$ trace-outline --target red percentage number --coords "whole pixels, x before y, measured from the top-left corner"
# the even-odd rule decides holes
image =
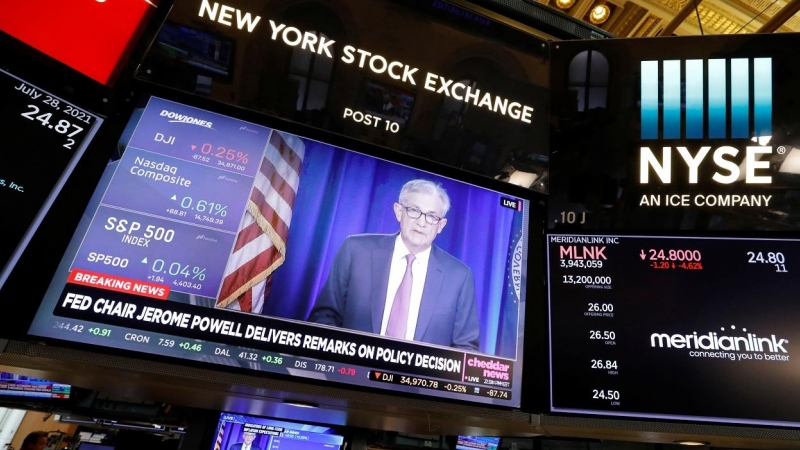
[[[222,146],[218,146],[215,148],[211,143],[205,143],[199,146],[195,145],[191,145],[191,150],[194,151],[199,148],[200,153],[207,155],[213,156],[220,159],[224,159],[229,161],[233,161],[244,164],[247,164],[249,160],[249,154],[244,152],[233,149],[226,148]]]
[[[356,374],[356,370],[355,368],[347,367],[340,367],[338,371],[340,374],[348,376],[355,376]]]

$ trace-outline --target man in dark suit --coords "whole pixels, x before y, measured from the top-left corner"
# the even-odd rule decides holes
[[[228,447],[228,450],[261,450],[260,447],[252,445],[252,444],[256,437],[256,433],[249,431],[243,431],[242,438],[243,442],[233,444]]]
[[[400,226],[400,232],[390,235],[368,234],[350,236],[343,243],[335,258],[328,278],[317,298],[309,321],[404,339],[473,350],[478,350],[479,327],[474,296],[474,281],[471,268],[432,243],[448,222],[445,216],[450,206],[450,201],[445,190],[437,184],[426,180],[412,180],[405,184],[393,209]]]

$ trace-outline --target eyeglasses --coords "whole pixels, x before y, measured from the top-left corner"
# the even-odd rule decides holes
[[[399,205],[405,209],[407,215],[412,219],[417,219],[421,217],[421,216],[425,216],[425,221],[431,225],[435,225],[439,223],[442,219],[442,218],[432,214],[428,213],[424,213],[416,207],[408,207],[401,204]]]

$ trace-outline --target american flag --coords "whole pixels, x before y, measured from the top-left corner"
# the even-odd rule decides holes
[[[259,313],[263,310],[265,298],[269,292],[273,272],[285,261],[286,246],[294,202],[299,184],[299,176],[304,155],[304,143],[296,136],[272,131],[264,158],[258,171],[246,210],[239,227],[235,244],[224,273],[224,277],[216,307]]]
[[[220,424],[218,433],[215,442],[214,450],[222,450],[222,439],[224,434],[225,426],[227,422],[223,420]]]

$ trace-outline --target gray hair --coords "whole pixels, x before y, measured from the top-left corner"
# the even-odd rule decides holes
[[[450,200],[446,191],[439,183],[435,183],[431,181],[420,179],[415,179],[405,183],[400,192],[398,202],[405,205],[405,201],[408,195],[412,193],[423,193],[435,196],[439,198],[443,206],[442,216],[446,215],[450,207]]]

